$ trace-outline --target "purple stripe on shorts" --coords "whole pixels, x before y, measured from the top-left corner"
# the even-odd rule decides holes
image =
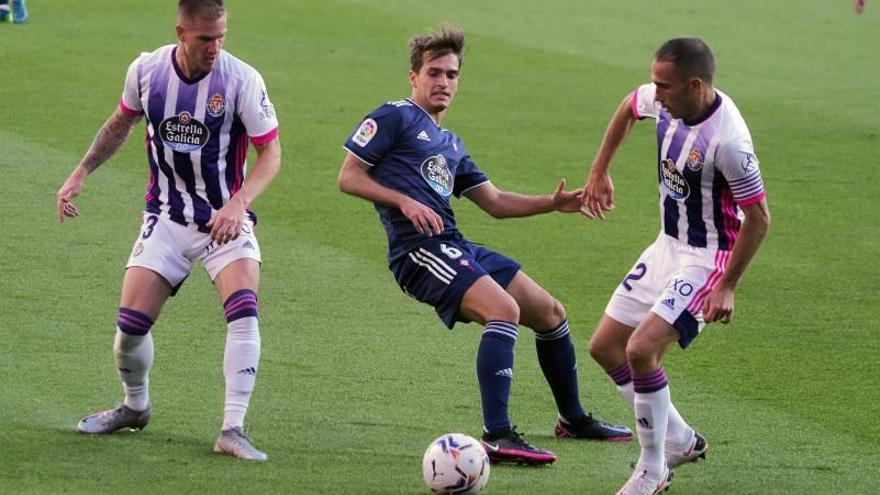
[[[632,381],[631,369],[628,363],[623,363],[623,364],[607,373],[617,386],[622,386]]]
[[[667,379],[665,373],[661,367],[659,369],[646,375],[633,375],[634,392],[638,393],[651,393],[662,389],[667,386]]]

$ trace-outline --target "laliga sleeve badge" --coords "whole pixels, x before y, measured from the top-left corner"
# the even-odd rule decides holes
[[[352,137],[352,141],[362,147],[366,146],[376,134],[378,129],[377,123],[372,119],[366,119],[360,126]]]

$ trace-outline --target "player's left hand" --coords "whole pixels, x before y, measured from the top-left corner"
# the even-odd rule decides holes
[[[571,191],[565,191],[566,179],[562,177],[551,199],[551,207],[553,211],[558,211],[566,213],[572,213],[579,212],[583,203],[582,197],[583,189],[578,189]]]
[[[708,294],[704,300],[702,310],[705,322],[710,323],[715,321],[719,321],[723,324],[728,324],[732,320],[734,309],[734,290],[729,288],[724,287],[719,284]]]
[[[211,239],[221,245],[225,244],[239,237],[246,214],[246,208],[244,204],[234,196],[230,201],[219,210],[214,215],[206,225],[207,227],[211,228]]]

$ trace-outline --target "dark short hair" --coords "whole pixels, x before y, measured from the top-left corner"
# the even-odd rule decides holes
[[[420,70],[426,58],[432,60],[450,54],[455,54],[458,58],[460,65],[463,61],[464,37],[464,32],[458,28],[450,24],[443,24],[438,31],[428,33],[416,36],[410,40],[411,69],[416,73]]]
[[[225,9],[223,4],[223,0],[178,0],[178,15],[186,16],[190,18],[199,17],[211,20],[215,20],[225,15]]]
[[[715,66],[714,56],[708,45],[698,37],[684,37],[672,39],[664,43],[657,51],[654,56],[654,61],[661,61],[670,62],[674,64],[679,75],[684,79],[695,77],[711,84],[714,78]]]

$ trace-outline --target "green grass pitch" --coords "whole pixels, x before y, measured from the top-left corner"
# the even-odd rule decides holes
[[[57,224],[53,196],[118,101],[126,67],[138,53],[174,41],[174,1],[32,0],[27,25],[0,24],[0,212],[0,494],[190,493],[424,494],[419,461],[430,440],[445,432],[479,433],[480,410],[473,364],[480,331],[472,324],[447,333],[429,307],[414,303],[398,290],[384,263],[385,236],[370,205],[337,192],[335,178],[344,153],[339,145],[363,115],[384,101],[408,96],[408,37],[448,19],[469,33],[461,88],[444,124],[464,137],[476,161],[501,189],[549,193],[561,176],[579,186],[612,112],[625,93],[648,79],[651,54],[664,39],[685,34],[702,35],[716,52],[718,86],[736,100],[752,132],[761,161],[774,221],[767,241],[739,287],[736,318],[730,327],[710,326],[688,351],[671,350],[666,362],[674,402],[711,443],[708,462],[681,467],[669,493],[776,494],[872,493],[880,467],[878,248],[880,49],[880,3],[869,1],[859,17],[848,0],[637,1],[499,0],[432,2],[393,0],[231,0],[227,49],[263,72],[280,119],[285,165],[273,185],[255,204],[264,259],[261,293],[262,369],[248,419],[255,443],[271,455],[267,465],[246,464],[210,452],[222,415],[223,312],[206,276],[199,267],[154,326],[156,357],[152,375],[153,421],[144,432],[95,438],[73,432],[80,416],[121,399],[111,349],[122,271],[139,223],[146,169],[140,127],[120,153],[88,179],[75,222]],[[658,230],[653,125],[638,125],[613,165],[618,207],[604,224],[562,214],[497,222],[466,201],[455,203],[461,229],[468,237],[514,257],[567,307],[578,352],[583,401],[598,417],[631,424],[633,415],[587,352],[586,344],[613,288]],[[510,412],[528,439],[559,454],[556,465],[540,469],[494,467],[487,494],[609,494],[620,488],[639,447],[553,440],[555,409],[537,365],[532,337],[522,330]]]

